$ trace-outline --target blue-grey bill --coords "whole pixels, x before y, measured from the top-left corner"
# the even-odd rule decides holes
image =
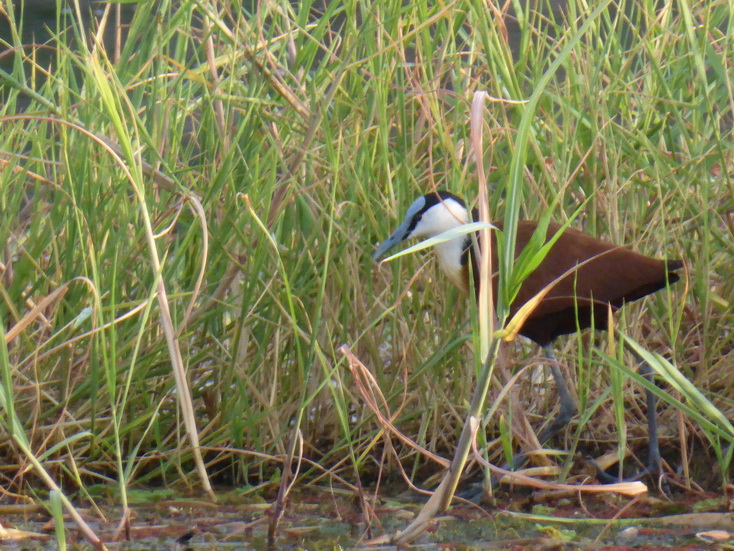
[[[378,246],[374,253],[372,257],[374,261],[377,261],[384,257],[387,252],[403,240],[404,230],[402,226],[399,228]]]

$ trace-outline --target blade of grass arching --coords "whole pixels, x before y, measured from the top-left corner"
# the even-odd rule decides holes
[[[139,203],[152,267],[154,274],[162,274],[163,268],[159,256],[146,199],[144,192],[143,171],[140,160],[133,146],[133,140],[122,119],[123,103],[134,114],[134,109],[127,103],[124,92],[111,71],[104,71],[97,55],[89,57],[89,73],[108,115],[114,126],[124,155],[123,169]],[[160,276],[158,280],[157,296],[162,327],[165,336],[177,390],[177,395],[194,460],[203,489],[213,500],[217,500],[211,486],[201,452],[193,404],[177,336],[172,320],[164,278]],[[109,83],[115,84],[114,89]]]
[[[699,425],[711,443],[721,464],[722,479],[725,483],[734,445],[734,427],[722,412],[715,406],[689,381],[682,374],[678,369],[660,355],[650,353],[624,333],[619,332],[627,346],[644,361],[673,388],[681,395],[684,401],[678,400],[649,380],[630,368],[622,362],[600,353],[600,355],[607,363],[620,370],[642,387],[651,392],[660,400],[679,410]],[[726,451],[722,449],[721,440],[728,442],[729,446]]]
[[[498,261],[499,276],[497,314],[502,323],[509,312],[515,255],[516,231],[523,192],[524,173],[529,143],[533,139],[536,111],[540,100],[552,78],[561,66],[568,58],[579,41],[610,4],[612,0],[603,0],[588,16],[577,32],[570,36],[566,44],[558,56],[535,85],[533,93],[527,102],[518,106],[522,111],[522,117],[518,127],[508,181],[508,187],[504,220],[504,235],[503,246]]]
[[[573,266],[550,282],[520,307],[510,320],[506,323],[504,327],[495,333],[497,337],[509,342],[515,339],[520,332],[523,326],[534,310],[539,306],[546,295],[560,282],[565,278],[570,276],[577,272],[580,267],[598,258],[605,253],[587,259]],[[577,318],[577,334],[581,334],[581,328],[578,324]],[[593,330],[593,319],[591,327]]]
[[[696,408],[688,403],[678,400],[640,375],[636,370],[632,370],[622,362],[600,353],[600,355],[607,363],[615,368],[623,371],[625,375],[644,388],[652,392],[659,399],[679,410],[696,422],[706,434],[709,439],[713,442],[719,438],[731,442],[734,438],[728,431],[706,417]]]
[[[471,222],[441,233],[434,237],[422,241],[408,248],[402,250],[382,260],[381,262],[388,262],[403,256],[431,248],[436,245],[477,231],[483,229],[496,228],[492,225],[484,222]]]
[[[625,334],[620,332],[626,344],[645,361],[672,387],[677,390],[690,405],[685,408],[688,415],[693,415],[697,422],[704,424],[711,430],[715,430],[722,438],[734,443],[734,426],[721,411],[672,364],[658,353],[653,354]],[[645,387],[657,392],[658,397],[672,404],[673,398],[652,383],[648,383]],[[647,380],[643,377],[638,375],[635,379],[639,382]]]
[[[538,268],[557,241],[565,231],[584,209],[590,199],[585,200],[579,207],[553,235],[549,240],[547,236],[547,231],[553,210],[558,201],[558,196],[549,208],[542,215],[536,229],[527,244],[516,258],[512,281],[510,287],[510,305],[515,298],[521,287],[524,280]],[[513,319],[508,322],[506,328],[509,332],[510,326],[521,320],[525,321],[523,317],[518,318],[519,310]],[[530,314],[542,297],[535,297],[531,308],[524,308]],[[551,285],[546,289],[550,290]],[[532,305],[529,301],[528,306]]]
[[[113,419],[113,436],[115,443],[117,464],[122,503],[123,507],[127,506],[126,482],[127,478],[124,475],[122,459],[122,447],[120,439],[118,410],[116,406],[117,395],[116,388],[116,370],[115,365],[111,358],[115,358],[114,344],[117,333],[114,329],[109,332],[111,339],[112,353],[108,354],[108,348],[105,338],[108,328],[114,327],[114,321],[108,323],[96,318],[102,310],[101,300],[95,290],[101,287],[95,250],[89,241],[85,250],[86,264],[91,267],[93,281],[90,283],[95,299],[96,307],[92,310],[96,320],[95,324],[99,329],[90,333],[95,342],[99,340],[102,344],[97,348],[101,351],[107,382],[107,390],[110,398],[111,412]],[[86,233],[86,222],[80,219],[78,210],[74,209],[74,222],[78,228],[79,236]],[[113,281],[116,276],[117,272],[113,267]],[[67,158],[66,162],[69,167],[71,160]],[[86,135],[97,140],[96,136]],[[63,124],[65,121],[56,121]],[[113,282],[113,289],[116,288]]]

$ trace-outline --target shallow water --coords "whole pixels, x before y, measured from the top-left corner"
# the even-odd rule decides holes
[[[416,543],[420,549],[672,549],[692,550],[713,548],[700,535],[713,530],[734,533],[734,515],[728,511],[725,499],[694,500],[684,495],[669,501],[647,496],[634,502],[626,498],[610,496],[584,498],[535,494],[530,497],[501,498],[498,509],[488,510],[469,504],[456,504],[444,515],[436,519]],[[101,507],[104,520],[90,508],[81,509],[84,518],[109,549],[131,550],[146,549],[206,550],[225,549],[267,549],[271,504],[264,501],[237,503],[239,493],[219,493],[221,504],[214,504],[202,499],[164,499],[154,503],[142,502],[131,506],[133,513],[127,541],[114,541],[122,510],[116,507]],[[388,499],[381,498],[372,503],[369,526],[356,498],[323,490],[293,495],[277,530],[277,549],[328,549],[365,547],[371,539],[391,535],[407,526],[419,511],[424,501],[410,496]],[[43,509],[36,507],[2,511],[2,526],[35,533],[38,537],[9,545],[9,549],[44,549],[55,543],[53,522]],[[66,520],[69,549],[90,548],[74,524]]]

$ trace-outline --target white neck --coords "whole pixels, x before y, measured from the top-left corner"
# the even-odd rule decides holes
[[[436,245],[435,250],[438,263],[441,269],[452,282],[456,286],[466,291],[467,284],[463,270],[462,261],[462,257],[464,250],[465,236]]]
[[[451,229],[461,226],[469,221],[468,213],[465,207],[453,199],[449,198],[438,204],[424,213],[413,234],[418,237],[433,237]],[[435,251],[440,268],[454,284],[463,289],[467,287],[462,269],[461,258],[464,250],[465,236],[463,236],[435,245]]]

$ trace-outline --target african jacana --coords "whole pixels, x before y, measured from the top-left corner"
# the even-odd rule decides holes
[[[588,328],[607,329],[608,304],[615,310],[630,302],[655,292],[680,279],[676,273],[684,264],[678,260],[659,260],[640,255],[627,248],[613,245],[570,228],[566,228],[536,270],[525,279],[511,307],[510,316],[551,282],[556,283],[531,314],[519,332],[541,346],[552,361],[550,365],[560,399],[559,414],[538,437],[542,444],[566,426],[575,413],[576,407],[550,347],[556,337]],[[377,260],[399,243],[413,237],[429,238],[469,222],[469,213],[463,200],[445,190],[419,197],[408,209],[404,221],[375,251],[373,259]],[[470,289],[469,266],[471,261],[475,282],[478,275],[470,234],[435,245],[439,266],[452,282],[465,292]],[[649,440],[648,472],[658,473],[660,459],[655,411],[655,395],[648,391],[647,396]],[[516,255],[525,247],[539,224],[532,221],[520,221],[517,228]],[[493,269],[498,266],[496,240],[493,232],[492,261]],[[554,236],[561,226],[551,223],[547,231],[547,238]],[[640,371],[644,376],[652,377],[652,369],[643,361]],[[493,277],[493,292],[496,299],[498,277]],[[502,222],[494,224],[502,230]]]

